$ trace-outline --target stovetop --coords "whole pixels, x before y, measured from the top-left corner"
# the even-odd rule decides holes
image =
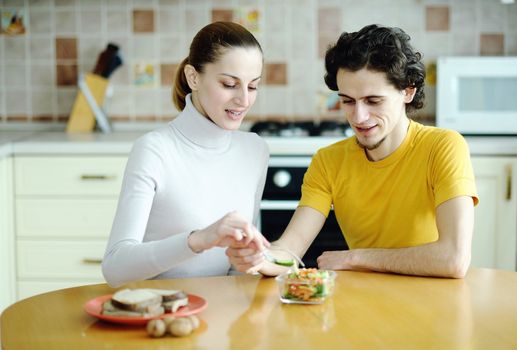
[[[332,121],[324,121],[317,124],[313,122],[285,122],[263,121],[255,123],[251,126],[250,131],[256,133],[261,136],[267,137],[271,136],[288,137],[307,137],[312,136],[335,137],[348,137],[354,134],[348,124]]]

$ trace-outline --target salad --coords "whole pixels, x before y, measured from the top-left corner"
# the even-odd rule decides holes
[[[315,268],[308,268],[304,269],[301,269],[295,272],[291,271],[276,278],[278,283],[280,294],[280,298],[283,302],[290,303],[311,303],[311,304],[323,302],[327,296],[331,294],[334,286],[335,272],[326,270],[319,270]]]

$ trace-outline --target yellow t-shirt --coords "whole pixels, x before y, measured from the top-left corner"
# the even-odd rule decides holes
[[[393,248],[414,246],[436,241],[438,237],[435,208],[442,203],[457,196],[471,196],[476,206],[478,200],[468,147],[463,137],[454,131],[427,126],[411,121],[406,138],[397,150],[386,158],[376,162],[369,161],[363,149],[357,145],[355,136],[319,150],[313,158],[304,178],[299,206],[309,206],[327,216],[332,204],[341,229],[350,248]]]

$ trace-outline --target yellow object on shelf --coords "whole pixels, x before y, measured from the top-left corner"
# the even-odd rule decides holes
[[[72,133],[77,132],[91,132],[94,130],[96,122],[96,117],[93,110],[84,94],[80,89],[75,100],[69,120],[65,131]],[[108,80],[98,75],[90,73],[87,73],[83,75],[84,81],[97,105],[97,106],[101,106],[104,102],[106,90],[108,86]]]

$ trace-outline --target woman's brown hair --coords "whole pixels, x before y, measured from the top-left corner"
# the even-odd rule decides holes
[[[216,62],[224,52],[225,49],[234,48],[257,48],[262,52],[261,46],[254,36],[247,29],[240,25],[232,22],[214,22],[202,28],[195,36],[190,46],[188,57],[182,61],[176,71],[172,94],[174,104],[179,111],[183,110],[186,104],[185,101],[186,95],[192,92],[187,82],[184,70],[186,64],[192,65],[198,73],[203,73],[206,64]]]

